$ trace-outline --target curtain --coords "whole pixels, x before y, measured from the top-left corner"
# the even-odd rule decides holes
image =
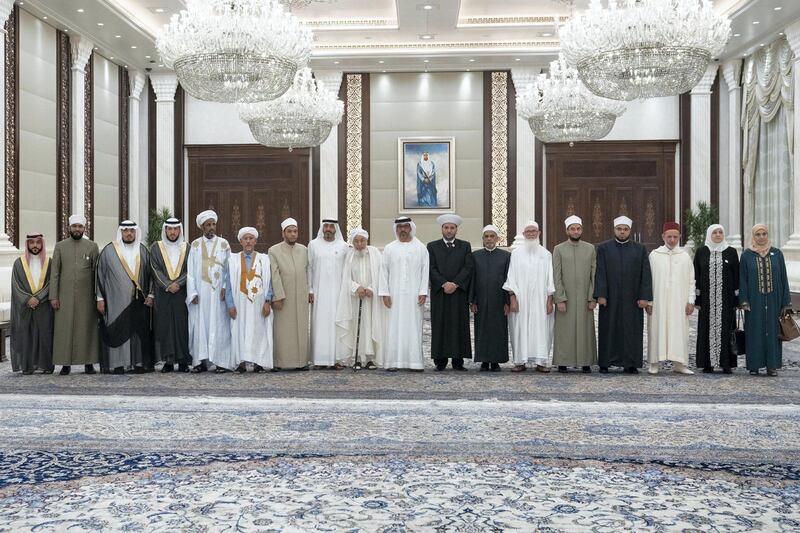
[[[748,245],[750,237],[749,227],[758,222],[768,224],[772,245],[781,246],[787,241],[793,226],[792,186],[793,174],[792,164],[794,129],[793,82],[793,66],[794,56],[784,36],[746,58],[744,75],[742,116],[741,124],[744,131],[742,151],[743,177],[745,193],[745,227],[742,232]]]

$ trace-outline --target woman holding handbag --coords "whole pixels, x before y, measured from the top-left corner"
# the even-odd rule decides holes
[[[732,374],[732,368],[737,366],[737,355],[731,346],[731,334],[736,326],[735,316],[739,289],[739,259],[736,250],[729,246],[725,238],[723,225],[715,224],[707,228],[705,244],[695,252],[694,264],[697,293],[696,301],[699,312],[696,353],[696,366],[703,369],[703,373],[713,373],[715,364],[720,366],[725,374]]]
[[[763,224],[756,224],[752,230],[752,243],[750,249],[744,251],[740,263],[740,285],[739,302],[745,313],[746,363],[751,375],[758,375],[760,369],[766,367],[768,376],[777,376],[777,369],[782,366],[782,347],[780,337],[779,321],[784,311],[791,309],[791,300],[784,256],[780,250],[770,246],[768,228]]]

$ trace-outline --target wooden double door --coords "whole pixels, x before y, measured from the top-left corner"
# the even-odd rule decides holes
[[[661,238],[661,226],[667,219],[675,220],[675,161],[676,141],[631,142],[599,141],[577,144],[573,147],[563,144],[546,145],[547,183],[547,242],[549,250],[566,239],[564,219],[574,214],[582,218],[584,230],[583,239],[596,244],[613,237],[613,220],[621,214],[633,219],[632,238],[651,250],[663,244]]]
[[[291,152],[281,149],[272,149],[259,145],[206,145],[187,147],[189,170],[189,211],[191,215],[186,225],[189,229],[189,236],[194,239],[201,233],[194,223],[194,216],[203,210],[212,209],[219,215],[217,234],[227,239],[235,252],[241,249],[237,239],[238,230],[245,226],[255,227],[259,233],[257,251],[266,252],[268,247],[282,240],[280,224],[285,218],[292,217],[298,220],[300,233],[299,242],[308,242],[309,212],[309,150],[298,149]]]

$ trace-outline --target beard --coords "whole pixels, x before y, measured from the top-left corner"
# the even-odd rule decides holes
[[[167,234],[167,239],[168,241],[173,243],[177,242],[180,237],[180,235],[176,236],[174,239],[168,236]]]
[[[70,237],[75,240],[81,240],[83,237],[83,232],[70,232]]]
[[[575,237],[569,236],[570,241],[573,242],[579,242],[581,240],[581,236]]]
[[[30,254],[34,255],[38,255],[41,251],[41,249],[39,248],[32,248],[34,249],[29,248],[28,251]]]
[[[620,242],[627,242],[630,238],[630,236],[628,236],[624,238],[616,237],[614,238]]]

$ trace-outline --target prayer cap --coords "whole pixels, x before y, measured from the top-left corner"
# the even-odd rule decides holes
[[[244,237],[243,236],[248,234],[252,235],[257,239],[259,235],[258,231],[255,228],[251,227],[244,227],[240,229],[238,233],[237,240],[242,241],[240,240]]]
[[[577,224],[582,226],[582,219],[575,215],[573,215],[565,219],[565,227],[568,229],[571,225],[576,224]]]
[[[529,227],[533,227],[537,229],[538,231],[539,227],[539,226],[537,222],[530,220],[528,221],[527,221],[523,227],[523,231],[529,228]]]
[[[492,224],[488,224],[483,228],[482,233],[482,234],[488,232],[492,232],[496,234],[499,234],[499,230],[496,226]]]
[[[632,222],[633,222],[629,217],[622,215],[614,219],[614,227],[622,225],[630,227],[632,227]]]
[[[441,226],[445,224],[453,224],[459,227],[463,223],[463,219],[459,216],[455,214],[443,214],[437,218],[437,223]]]
[[[181,226],[181,222],[178,218],[172,217],[170,217],[164,221],[164,226],[169,227],[179,227]]]
[[[362,236],[366,238],[367,239],[369,239],[369,234],[365,229],[358,227],[360,228],[355,228],[350,232],[350,236],[351,240],[358,236]]]
[[[198,228],[202,228],[202,226],[206,221],[211,220],[218,221],[218,217],[216,213],[212,210],[207,210],[198,214],[196,218],[196,224]]]
[[[670,230],[676,230],[680,232],[681,230],[680,224],[676,222],[665,222],[663,225],[662,229],[662,233],[665,233]]]
[[[73,214],[73,215],[69,217],[69,225],[78,224],[82,225],[86,225],[87,220],[85,216],[81,214]]]
[[[297,221],[293,218],[286,218],[281,224],[281,228],[283,232],[287,227],[292,226],[293,226],[297,227],[298,225]]]

